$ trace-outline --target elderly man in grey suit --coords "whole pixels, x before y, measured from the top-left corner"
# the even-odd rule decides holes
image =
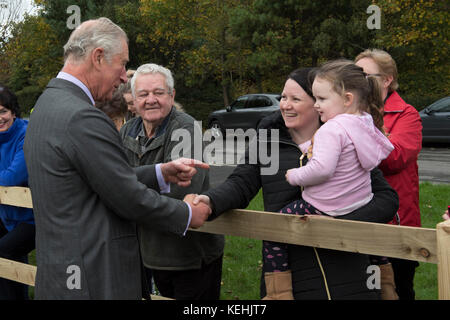
[[[123,82],[127,81],[125,66],[128,60],[128,40],[124,31],[105,17],[85,22],[73,31],[64,49],[65,65],[56,78],[51,80],[38,100],[31,116],[24,147],[36,221],[36,249],[37,269],[35,295],[36,299],[139,299],[143,297],[141,262],[136,231],[136,222],[155,230],[170,232],[183,237],[189,227],[200,227],[211,212],[208,207],[193,206],[189,199],[182,201],[161,196],[159,192],[170,191],[170,182],[187,187],[197,167],[208,168],[205,164],[189,159],[181,159],[168,163],[140,167],[134,170],[128,164],[119,135],[112,121],[102,112],[94,107],[94,102],[110,99],[114,90]]]

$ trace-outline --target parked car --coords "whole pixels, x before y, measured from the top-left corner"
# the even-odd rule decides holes
[[[423,142],[442,143],[450,143],[450,96],[448,96],[435,102],[429,106],[419,112],[422,120],[423,130]]]
[[[241,128],[243,129],[256,128],[260,120],[267,115],[279,109],[279,104],[281,97],[279,94],[268,94],[262,93],[260,94],[249,94],[238,97],[232,104],[225,109],[218,110],[211,113],[208,118],[208,125],[209,127],[225,133],[225,129],[234,129]]]

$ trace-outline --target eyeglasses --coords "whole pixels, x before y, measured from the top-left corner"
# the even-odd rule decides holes
[[[377,73],[378,74],[367,74],[366,76],[381,77],[385,76],[383,75],[385,74],[381,74]]]

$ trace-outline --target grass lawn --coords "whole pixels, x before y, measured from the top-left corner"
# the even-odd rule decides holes
[[[259,299],[259,287],[261,272],[261,241],[257,240],[227,236],[224,257],[222,281],[221,299],[230,300]],[[420,183],[420,205],[422,222],[422,226],[428,228],[435,228],[437,223],[442,221],[441,217],[447,207],[450,203],[450,185],[436,185],[429,183]],[[415,284],[416,299],[421,300],[434,300],[438,298],[437,275],[437,265],[428,263],[420,263],[420,266],[416,269]],[[247,209],[256,210],[263,210],[262,193],[260,192],[253,200]]]
[[[436,224],[442,221],[442,216],[450,202],[450,185],[434,185],[430,183],[420,183],[420,204],[422,227],[431,228],[436,228]],[[421,300],[433,300],[438,299],[437,272],[437,264],[423,263],[421,262],[419,267],[416,269],[415,282],[416,299]]]

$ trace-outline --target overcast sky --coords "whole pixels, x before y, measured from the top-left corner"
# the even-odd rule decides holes
[[[34,1],[32,0],[0,0],[0,23],[1,25],[4,21],[4,20],[8,18],[9,14],[8,14],[12,8],[17,8],[17,6],[20,6],[20,11],[18,14],[18,20],[21,20],[26,12],[31,13],[35,11]],[[6,6],[6,8],[3,7]]]

